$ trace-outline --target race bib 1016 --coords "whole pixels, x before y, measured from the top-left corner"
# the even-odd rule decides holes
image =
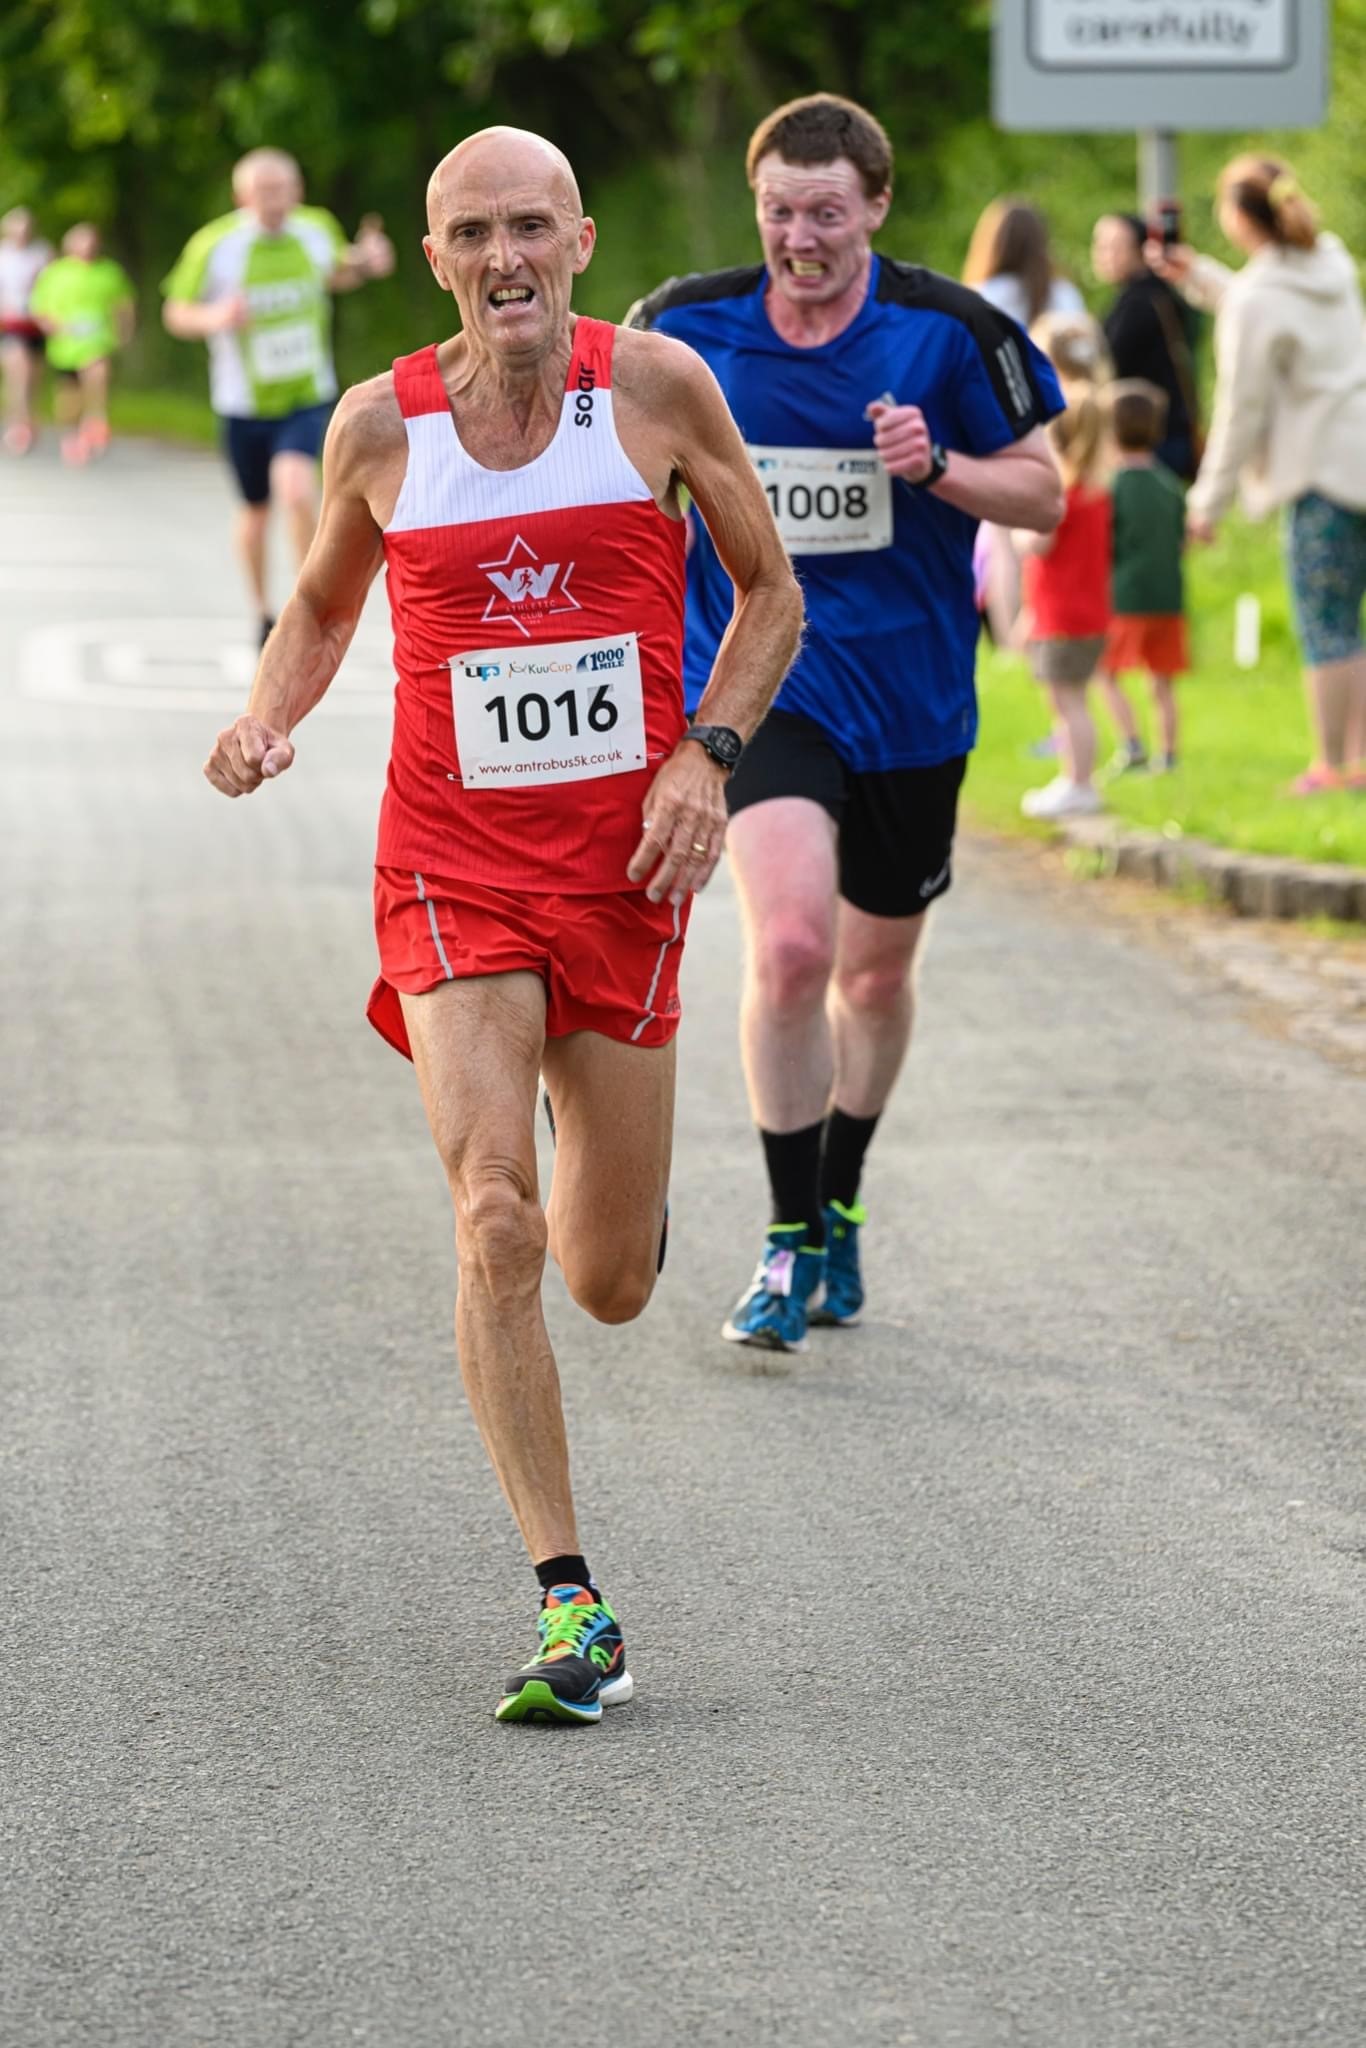
[[[892,480],[871,449],[834,449],[751,446],[747,449],[770,503],[785,548],[794,555],[875,551],[891,546],[893,534]]]
[[[308,319],[252,329],[249,333],[248,346],[253,377],[260,383],[278,382],[318,374],[322,367],[322,347],[317,321]]]
[[[605,639],[484,649],[457,654],[450,661],[452,699],[461,781],[467,788],[522,787],[592,779],[641,769],[647,762],[643,697],[637,636],[633,633]]]

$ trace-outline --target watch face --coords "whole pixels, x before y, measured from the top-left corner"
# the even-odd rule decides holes
[[[716,727],[710,729],[710,738],[712,750],[723,761],[732,766],[739,760],[742,750],[742,744],[738,735],[728,728]]]

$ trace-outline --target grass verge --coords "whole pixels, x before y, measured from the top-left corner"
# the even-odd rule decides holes
[[[1285,785],[1308,761],[1309,743],[1299,658],[1292,630],[1275,529],[1231,519],[1214,550],[1192,550],[1187,567],[1194,670],[1179,686],[1182,723],[1181,766],[1170,775],[1129,774],[1106,787],[1107,807],[1135,827],[1200,838],[1231,849],[1366,866],[1366,792],[1298,799],[1284,795]],[[1021,658],[984,647],[979,665],[981,735],[964,798],[968,817],[991,831],[1049,837],[1049,827],[1023,819],[1018,808],[1022,791],[1053,774],[1052,762],[1031,757],[1029,749],[1049,728],[1045,699]],[[1262,660],[1255,671],[1238,670],[1232,659],[1234,603],[1240,592],[1255,592],[1262,604]],[[1151,719],[1141,678],[1126,684],[1145,732],[1151,734]],[[1103,760],[1115,738],[1097,698],[1093,698]]]
[[[217,422],[206,401],[199,397],[176,391],[157,392],[119,388],[116,384],[111,396],[111,425],[114,433],[155,437],[194,445],[213,446],[217,439]]]

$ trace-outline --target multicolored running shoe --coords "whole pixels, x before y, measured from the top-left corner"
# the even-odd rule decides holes
[[[737,1303],[721,1332],[725,1340],[777,1351],[801,1352],[806,1347],[807,1305],[825,1277],[826,1251],[802,1245],[807,1224],[770,1225],[764,1250],[749,1289]]]
[[[670,1223],[670,1212],[668,1200],[666,1199],[660,1238],[657,1252],[656,1275],[662,1274],[667,1252]],[[542,1103],[553,1146],[557,1142],[557,1129],[551,1100],[548,1089],[542,1087]]]
[[[505,1680],[505,1691],[495,1710],[496,1719],[509,1722],[532,1721],[583,1724],[600,1721],[604,1706],[624,1703],[632,1697],[633,1681],[626,1668],[623,1635],[613,1611],[589,1588],[565,1584],[548,1591],[538,1618],[539,1648],[531,1662]]]
[[[833,1200],[824,1209],[826,1244],[826,1266],[824,1287],[819,1302],[809,1310],[809,1321],[814,1325],[849,1327],[858,1322],[865,1297],[861,1274],[859,1243],[860,1230],[867,1220],[866,1210],[860,1201],[849,1207]]]

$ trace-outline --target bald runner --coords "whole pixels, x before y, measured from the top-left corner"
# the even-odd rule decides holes
[[[316,527],[316,464],[338,389],[331,347],[330,295],[391,274],[394,252],[377,216],[367,216],[353,242],[327,210],[305,205],[302,174],[295,158],[277,148],[259,148],[240,159],[232,175],[235,210],[211,222],[191,238],[163,285],[165,327],[177,338],[208,342],[212,403],[241,500],[236,529],[236,544],[263,641],[274,624],[267,584],[267,540],[272,502],[282,505],[295,557],[302,562]]]
[[[564,155],[536,135],[499,127],[469,138],[439,164],[428,189],[427,262],[461,316],[458,335],[418,350],[343,397],[327,437],[321,526],[258,670],[246,713],[217,737],[205,774],[229,798],[252,793],[293,766],[296,728],[331,683],[381,563],[393,616],[397,686],[393,744],[376,848],[375,907],[380,969],[368,1010],[380,1035],[412,1060],[453,1203],[459,1266],[455,1343],[470,1407],[540,1583],[537,1652],[501,1684],[498,1718],[591,1723],[633,1693],[621,1626],[584,1558],[557,1373],[540,1303],[546,1251],[559,1263],[575,1303],[602,1323],[627,1324],[647,1306],[662,1253],[674,1105],[679,964],[693,895],[712,877],[726,832],[725,781],[770,702],[798,644],[802,604],[770,511],[711,371],[682,343],[574,315],[571,288],[591,260],[597,233]],[[732,617],[689,727],[682,695],[685,489],[703,514],[732,593]],[[542,1078],[558,1144],[550,1198],[541,1206],[533,1128]],[[629,1540],[598,1512],[593,1539]]]

